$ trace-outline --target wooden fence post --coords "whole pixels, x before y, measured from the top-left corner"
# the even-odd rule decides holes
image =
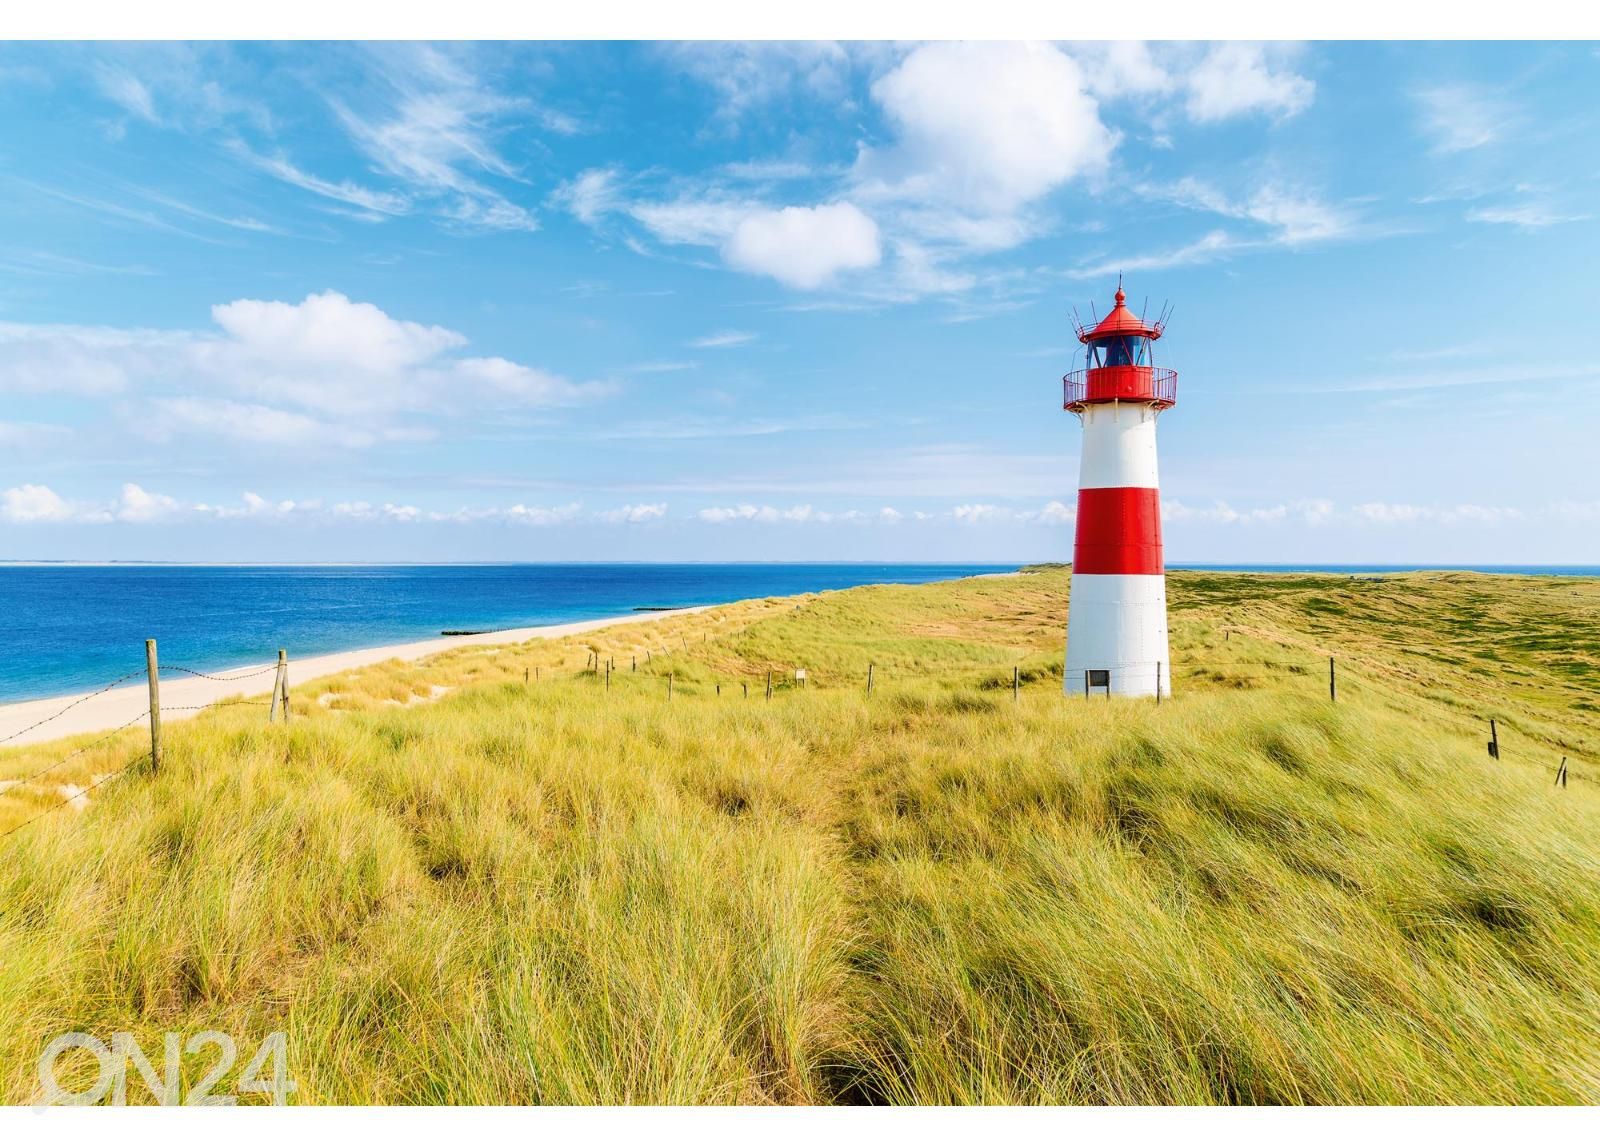
[[[1086,699],[1088,699],[1090,695],[1090,683],[1089,685],[1090,674],[1089,670],[1085,670],[1084,675],[1084,694]]]
[[[1162,672],[1163,662],[1157,661],[1156,666],[1155,697],[1157,706],[1160,705],[1162,697]]]
[[[1558,770],[1557,781],[1558,785],[1564,789],[1567,787],[1568,772],[1567,763],[1567,757],[1562,757]]]
[[[1495,718],[1489,719],[1491,736],[1488,746],[1489,755],[1497,761],[1500,757],[1500,752],[1498,744],[1497,728]]]
[[[743,681],[741,685],[742,689],[742,698],[748,699],[748,683]]]
[[[1336,678],[1335,659],[1331,655],[1329,658],[1329,679],[1330,701],[1337,702],[1336,685]]]
[[[279,700],[282,692],[285,667],[284,660],[284,650],[280,649],[269,704],[269,723],[275,722],[279,705]]]
[[[668,681],[668,697],[669,701],[672,699],[674,678],[673,674],[669,672]]]
[[[773,691],[772,684],[772,672],[769,668],[767,672],[766,683],[766,689],[765,698],[770,701]]]
[[[290,719],[288,669],[286,650],[280,648],[279,652],[278,689],[278,695],[281,700],[281,708],[284,722],[286,726]]]
[[[156,640],[147,638],[146,644],[149,699],[150,705],[151,761],[152,772],[158,772],[161,765],[161,733],[158,662]]]
[[[606,691],[609,691],[611,678],[611,664],[608,659],[605,674],[605,687]]]
[[[869,662],[869,668],[867,678],[866,690],[869,697],[873,691],[874,677],[874,667],[876,666]]]
[[[1015,703],[1020,700],[1020,692],[1019,667],[1014,665],[1013,670],[1013,697]]]

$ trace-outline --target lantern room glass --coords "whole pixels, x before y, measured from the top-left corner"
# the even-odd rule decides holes
[[[1088,346],[1088,357],[1087,368],[1098,368],[1108,366],[1145,366],[1151,363],[1149,339],[1141,336],[1117,336],[1097,340]]]

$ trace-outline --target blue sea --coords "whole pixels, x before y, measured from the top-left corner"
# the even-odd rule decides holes
[[[535,564],[334,566],[0,565],[0,703],[92,689],[143,666],[143,640],[157,638],[163,663],[207,671],[270,660],[281,646],[294,658],[435,637],[445,630],[490,630],[623,615],[642,607],[699,605],[889,582],[912,584],[1014,569],[1016,565],[743,563],[739,564]],[[1376,573],[1406,571],[1429,566],[1331,565],[1171,565],[1175,568],[1268,572]],[[1477,566],[1473,571],[1558,575],[1600,575],[1600,566]]]
[[[144,665],[144,639],[156,638],[162,663],[206,671],[271,660],[281,646],[294,658],[436,637],[444,630],[483,630],[550,624],[628,614],[637,608],[699,605],[889,582],[912,584],[1015,569],[1016,565],[803,564],[537,564],[334,566],[0,565],[0,703],[93,689]]]

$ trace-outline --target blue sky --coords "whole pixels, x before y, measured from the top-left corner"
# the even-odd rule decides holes
[[[944,44],[8,46],[0,50],[0,559],[350,560],[521,559],[1067,559],[1071,550],[1079,427],[1060,407],[1060,375],[1075,366],[1071,311],[1104,310],[1121,270],[1133,303],[1176,308],[1157,360],[1180,371],[1180,404],[1160,423],[1167,554],[1172,561],[1600,562],[1600,356],[1589,334],[1600,297],[1600,57],[1591,45]]]

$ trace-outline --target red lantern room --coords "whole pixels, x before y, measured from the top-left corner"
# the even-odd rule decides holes
[[[1117,402],[1147,403],[1159,411],[1172,407],[1176,400],[1177,376],[1174,370],[1158,368],[1153,364],[1153,343],[1161,337],[1165,322],[1165,315],[1150,325],[1126,307],[1126,297],[1119,282],[1111,312],[1090,330],[1078,325],[1077,338],[1086,346],[1086,368],[1064,376],[1064,409],[1080,414],[1086,405]]]

